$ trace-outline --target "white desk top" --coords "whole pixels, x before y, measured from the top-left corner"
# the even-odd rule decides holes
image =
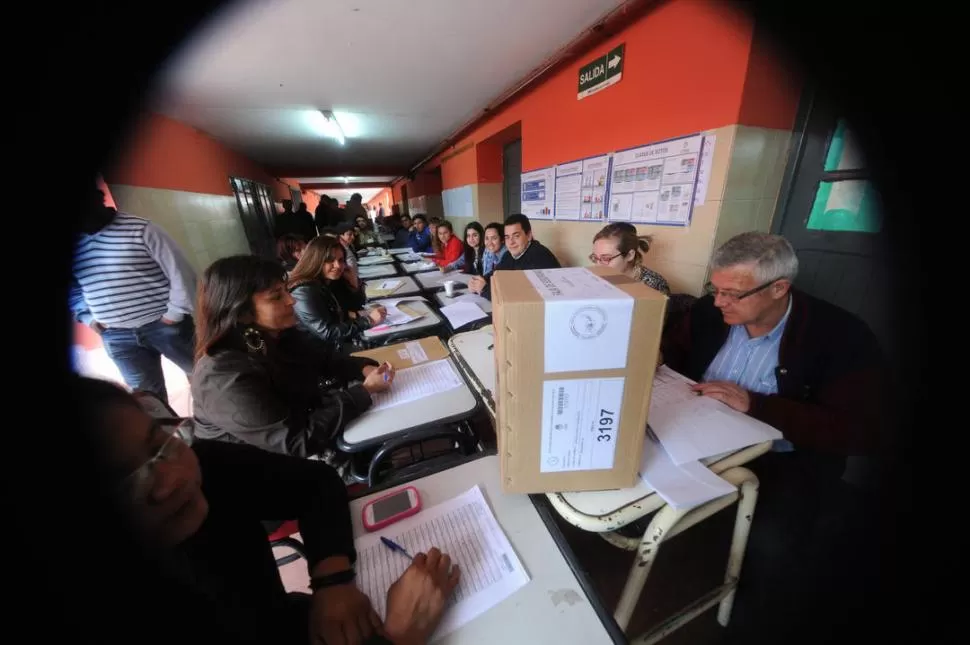
[[[623,489],[561,493],[564,500],[577,511],[592,516],[601,516],[613,513],[618,510],[635,502],[639,503],[644,514],[660,508],[667,503],[649,487],[642,479],[636,486]],[[729,468],[741,465],[750,461],[770,450],[772,442],[768,441],[733,452],[710,457],[702,461],[715,473],[723,472]]]
[[[575,575],[528,496],[501,493],[498,457],[488,456],[412,482],[419,492],[424,506],[432,506],[460,494],[478,484],[530,578],[526,585],[488,611],[436,643],[443,645],[485,645],[529,643],[556,643],[562,645],[596,645],[614,642],[587,598]],[[355,535],[362,535],[361,512],[364,504],[380,493],[352,501],[350,505]]]
[[[358,266],[357,272],[360,278],[367,279],[381,277],[395,276],[399,274],[397,270],[392,264],[381,264],[383,265],[369,266]]]
[[[414,321],[401,325],[380,330],[369,329],[364,332],[364,337],[370,339],[380,338],[396,334],[429,328],[442,323],[443,319],[423,298],[416,296],[407,300],[405,304],[416,311],[424,314],[424,316]],[[393,300],[397,298],[393,295],[385,298],[373,300],[370,304],[384,304],[384,300]]]
[[[391,439],[395,435],[442,420],[456,418],[471,414],[477,405],[477,399],[463,378],[462,385],[458,388],[443,391],[415,401],[376,411],[370,411],[348,424],[343,434],[343,442],[352,447],[358,444],[371,444]],[[462,374],[453,359],[448,357],[457,374]]]
[[[393,298],[411,295],[415,295],[421,293],[421,288],[411,276],[397,276],[389,279],[399,280],[403,282],[393,293],[379,296],[381,298]],[[372,294],[373,290],[379,288],[381,284],[387,278],[371,279],[364,282],[365,288],[365,295],[368,300],[375,298]]]
[[[452,305],[456,302],[456,298],[469,293],[467,289],[456,286],[455,289],[455,297],[449,297],[442,291],[434,293],[433,296],[438,303],[442,306]],[[492,303],[489,301],[483,298],[484,302],[477,303],[485,313],[492,313]]]
[[[435,272],[417,274],[415,277],[419,284],[426,290],[437,289],[442,289],[444,281],[453,280],[458,285],[466,286],[472,276],[455,270],[444,273],[437,269]]]
[[[495,376],[494,349],[487,349],[494,344],[494,334],[492,325],[487,325],[477,330],[455,334],[449,341],[449,345],[464,361],[469,367],[477,380],[490,393],[494,393],[496,380]]]

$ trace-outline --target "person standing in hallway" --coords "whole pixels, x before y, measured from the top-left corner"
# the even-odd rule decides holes
[[[196,289],[196,275],[183,253],[166,233],[146,219],[122,213],[104,204],[104,192],[93,187],[88,211],[81,218],[81,233],[75,248],[69,305],[76,320],[89,326],[100,335],[108,355],[119,369],[126,384],[133,389],[151,391],[167,401],[167,394],[161,360],[163,355],[189,375],[193,370],[194,332],[193,312]]]
[[[552,252],[533,237],[530,220],[523,214],[512,214],[504,222],[504,235],[508,253],[501,260],[493,271],[506,270],[521,270],[552,269],[561,268],[561,264]],[[491,300],[490,283],[491,276],[475,276],[469,282],[469,290],[479,294],[487,299]]]
[[[359,193],[353,193],[345,206],[343,215],[345,221],[353,222],[360,216],[370,219],[367,210],[362,203],[362,195]]]
[[[295,233],[304,239],[307,243],[316,237],[317,232],[313,217],[309,212],[306,203],[301,202],[294,214],[294,225],[296,229]]]

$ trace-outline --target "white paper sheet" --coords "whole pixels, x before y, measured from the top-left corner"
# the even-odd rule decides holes
[[[386,616],[386,598],[388,589],[411,564],[407,557],[386,547],[380,540],[381,535],[401,544],[411,555],[428,551],[433,545],[446,552],[460,568],[460,581],[451,598],[442,620],[430,641],[435,641],[467,623],[497,604],[528,583],[530,578],[490,509],[480,489],[477,485],[460,496],[421,511],[378,532],[360,536],[354,541],[358,556],[356,565],[358,586],[370,599],[375,610],[383,620]]]
[[[487,313],[483,311],[481,307],[476,304],[468,302],[456,302],[453,304],[441,307],[440,312],[447,318],[453,329],[457,329],[465,325],[488,317]]]
[[[405,349],[400,351],[405,351],[414,365],[428,361],[428,356],[421,344],[417,341],[406,342]]]
[[[691,391],[690,387],[694,382],[662,365],[656,372],[648,417],[649,424],[674,463],[681,464],[732,451],[766,441],[781,439],[783,435],[777,429],[708,397],[699,396]]]
[[[433,268],[437,266],[434,262],[428,261],[423,262],[418,262],[406,263],[402,265],[405,270],[411,272],[415,272],[420,270]]]
[[[459,387],[463,384],[461,377],[457,374],[448,359],[442,359],[399,370],[395,373],[394,380],[390,388],[386,391],[371,395],[373,404],[369,411],[382,410],[428,397],[438,393]]]
[[[677,509],[694,507],[721,496],[732,493],[735,487],[712,472],[698,461],[689,462],[679,465],[675,464],[660,443],[647,440],[640,472],[641,478],[671,506]]]
[[[585,268],[565,268],[561,269],[524,271],[527,278],[545,301],[544,316],[544,371],[548,373],[587,370],[622,369],[626,367],[629,341],[632,325],[634,301],[631,296]]]
[[[368,256],[359,258],[358,263],[359,266],[369,266],[394,263],[393,257],[381,255],[375,255],[373,256]]]
[[[388,249],[388,253],[392,255],[398,254],[411,253],[412,249],[409,247],[400,247]]]
[[[490,306],[490,302],[480,295],[472,293],[465,293],[454,298],[452,302],[465,302],[477,305],[484,311],[488,307]]]
[[[411,315],[404,312],[394,305],[390,305],[386,307],[387,316],[381,327],[385,326],[390,327],[398,326],[406,324],[423,317],[423,314],[419,315]]]

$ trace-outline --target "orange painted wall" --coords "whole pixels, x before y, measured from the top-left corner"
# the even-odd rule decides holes
[[[386,214],[390,214],[390,205],[393,203],[391,187],[383,189],[365,204],[368,208],[372,206],[377,207],[383,206]]]
[[[729,4],[713,0],[674,0],[664,3],[604,43],[586,53],[498,113],[451,149],[483,141],[521,122],[523,170],[530,170],[587,156],[630,147],[738,122],[753,36],[752,20]],[[625,44],[623,79],[617,84],[583,100],[577,100],[578,69],[621,43]],[[476,182],[477,170],[469,170],[469,153],[441,161],[452,152],[446,150],[425,167],[441,166],[443,189]],[[494,155],[484,155],[494,161],[484,175],[495,177]]]
[[[173,119],[149,112],[130,135],[128,146],[122,150],[114,164],[104,172],[107,183],[223,195],[233,195],[229,182],[229,176],[239,176],[268,185],[278,200],[290,198],[288,186],[270,175],[257,164],[204,133]]]
[[[434,171],[418,172],[414,180],[408,182],[408,199],[428,195],[440,194],[443,187],[442,173]]]

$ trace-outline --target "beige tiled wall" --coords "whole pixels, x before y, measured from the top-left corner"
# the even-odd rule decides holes
[[[235,197],[114,184],[110,189],[119,210],[151,220],[167,232],[182,249],[199,274],[216,259],[236,254],[249,254],[250,250],[238,212]]]
[[[769,231],[771,226],[787,161],[792,132],[787,131],[741,125],[737,127],[724,192],[723,203],[715,237],[715,248],[738,233],[748,231]]]

